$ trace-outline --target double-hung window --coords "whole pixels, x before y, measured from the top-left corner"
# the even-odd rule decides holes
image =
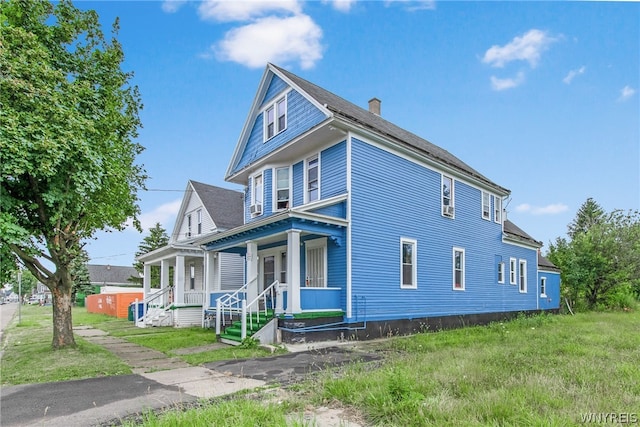
[[[490,214],[491,208],[490,204],[491,196],[489,193],[482,191],[482,218],[488,220],[490,220]]]
[[[401,245],[401,288],[417,288],[417,242],[412,239],[401,238]]]
[[[306,202],[311,202],[319,199],[320,172],[319,169],[319,160],[318,156],[310,157],[306,162]]]
[[[501,223],[502,219],[502,201],[501,197],[497,196],[494,196],[494,221],[497,223]]]
[[[195,266],[192,262],[192,264],[190,264],[190,274],[189,281],[190,285],[189,286],[190,290],[194,290],[195,288]]]
[[[282,210],[290,208],[290,197],[291,193],[290,188],[289,167],[284,167],[276,169],[275,174],[275,195],[276,199],[275,204],[277,210]]]
[[[454,217],[454,182],[452,178],[442,174],[442,215],[449,217]]]
[[[514,258],[510,258],[510,264],[509,262],[510,268],[509,272],[510,276],[510,284],[515,285],[516,283],[516,259]]]
[[[465,251],[463,248],[459,248],[453,247],[453,290],[465,290]]]
[[[186,218],[187,222],[187,228],[186,237],[191,237],[192,235],[192,218],[191,214],[188,214]]]
[[[499,262],[498,264],[498,268],[497,273],[498,283],[503,284],[504,284],[504,271],[505,263],[503,262]]]
[[[542,297],[546,297],[546,277],[541,277],[540,280],[540,294]]]
[[[520,260],[519,263],[519,290],[522,294],[527,292],[527,283],[526,260]]]
[[[275,101],[274,103],[265,110],[264,117],[265,126],[264,133],[265,136],[264,140],[266,141],[286,129],[287,120],[286,119],[287,112],[286,105],[286,96],[283,96]]]
[[[198,210],[197,211],[197,233],[198,235],[202,234],[202,210],[200,209]]]
[[[263,197],[263,176],[264,175],[260,174],[253,177],[252,181],[251,204],[251,214],[255,216],[255,215],[259,215],[262,213]]]

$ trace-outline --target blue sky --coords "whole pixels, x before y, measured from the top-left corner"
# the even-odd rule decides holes
[[[149,173],[148,191],[141,193],[142,224],[146,230],[158,222],[171,233],[188,179],[240,190],[223,180],[266,63],[272,61],[362,107],[374,96],[382,100],[382,117],[446,149],[512,193],[507,217],[545,245],[566,233],[566,227],[584,201],[591,196],[607,210],[640,208],[640,2],[605,2],[311,1],[253,1],[77,2],[80,9],[96,9],[107,32],[116,16],[120,18],[119,40],[125,52],[124,70],[133,71],[144,103],[139,141],[146,149],[139,159]],[[130,228],[122,232],[100,233],[87,246],[92,264],[130,265],[144,235]]]

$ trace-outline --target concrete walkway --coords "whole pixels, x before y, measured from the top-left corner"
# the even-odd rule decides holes
[[[25,426],[42,426],[53,427],[118,425],[120,420],[141,414],[150,410],[160,410],[194,404],[202,400],[232,394],[242,390],[251,390],[270,385],[280,385],[300,380],[310,373],[352,361],[374,360],[380,357],[357,348],[353,343],[344,343],[344,348],[335,347],[338,342],[291,346],[290,354],[259,359],[226,361],[206,364],[202,366],[192,366],[176,357],[169,357],[162,353],[109,335],[104,331],[88,327],[73,328],[75,334],[92,343],[102,346],[120,358],[131,367],[134,374],[81,380],[2,387],[0,394],[0,418],[2,427]],[[353,425],[334,413],[329,413],[330,422],[324,423],[317,417],[321,414],[313,414],[317,426]],[[225,344],[210,344],[205,348],[183,349],[182,354],[208,350]],[[10,314],[2,308],[3,319]],[[2,329],[9,323],[3,320]]]

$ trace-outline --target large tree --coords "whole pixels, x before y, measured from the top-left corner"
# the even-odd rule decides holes
[[[592,199],[588,199],[582,206],[569,227],[568,238],[557,238],[555,243],[550,245],[549,259],[562,269],[563,295],[579,307],[585,307],[591,309],[601,307],[612,308],[629,307],[640,295],[640,216],[638,212],[632,211],[627,212],[618,210],[606,214]]]
[[[143,241],[141,242],[135,255],[137,257],[153,251],[154,250],[167,246],[169,242],[169,237],[165,229],[161,225],[160,223],[156,223],[155,226],[149,229],[150,234],[143,238]],[[160,283],[160,271],[159,266],[151,266],[151,279],[150,283],[151,287],[159,287]],[[142,262],[138,261],[133,265],[139,273],[143,273],[144,265]],[[141,283],[143,279],[139,279]]]
[[[95,11],[81,11],[67,0],[55,3],[37,0],[3,0],[0,5],[0,256],[12,264],[21,264],[50,289],[53,297],[53,349],[75,346],[71,315],[74,262],[81,253],[84,243],[98,230],[122,230],[130,217],[139,231],[138,191],[144,188],[146,174],[135,158],[143,149],[135,140],[140,125],[139,111],[142,106],[137,87],[131,84],[132,74],[122,71],[123,51],[116,39],[118,24],[114,22],[111,40],[105,40]]]

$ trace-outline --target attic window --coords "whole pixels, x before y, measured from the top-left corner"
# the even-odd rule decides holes
[[[286,116],[287,112],[286,105],[286,96],[279,98],[265,110],[264,117],[265,126],[264,135],[264,140],[267,141],[279,133],[286,129]]]

